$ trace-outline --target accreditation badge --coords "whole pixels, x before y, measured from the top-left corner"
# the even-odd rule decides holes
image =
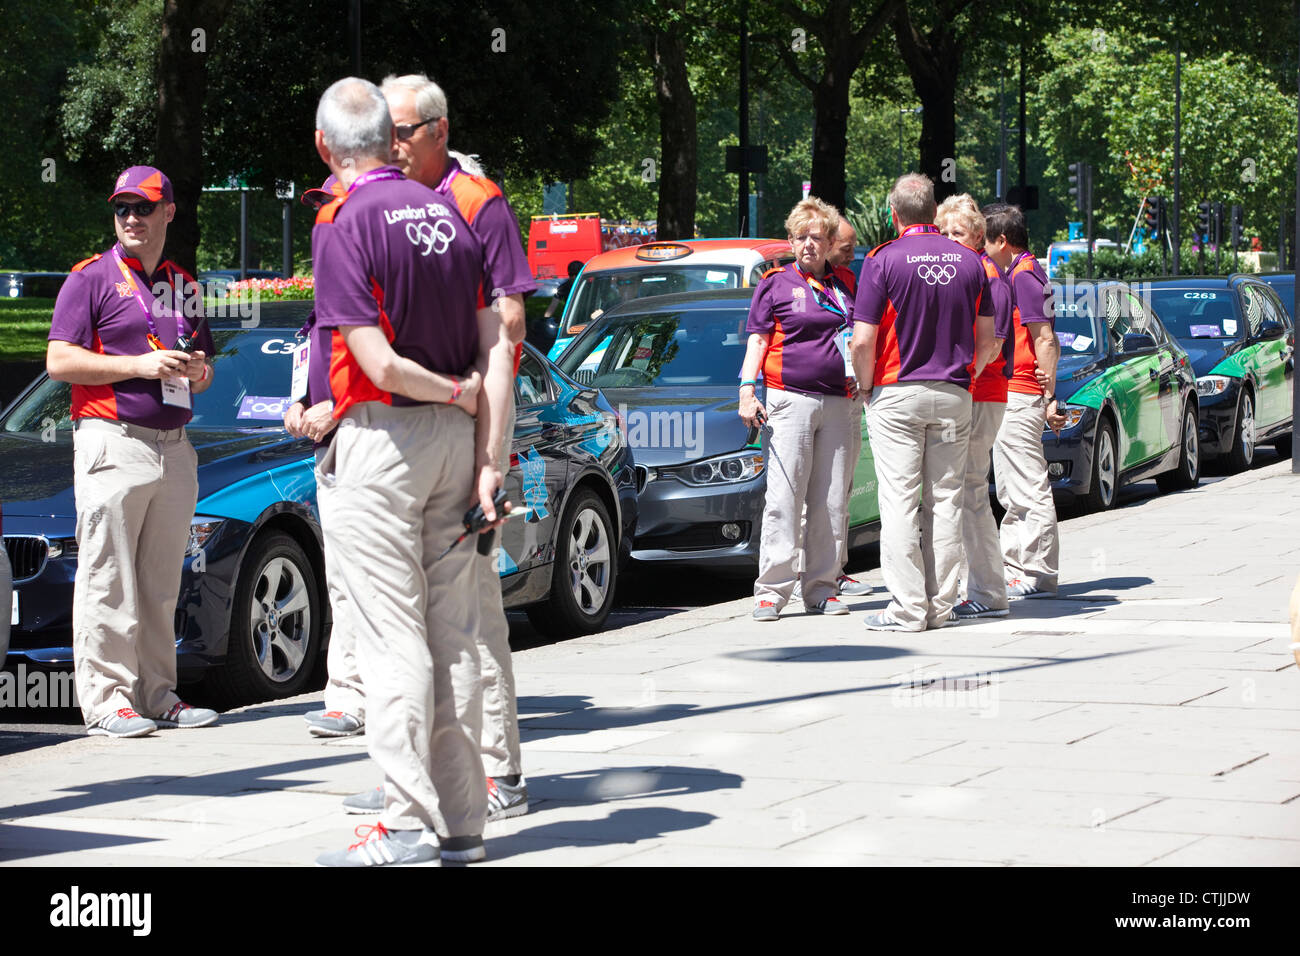
[[[295,348],[292,354],[292,373],[290,402],[296,402],[304,400],[308,393],[308,375],[310,356],[310,339]]]
[[[163,404],[186,409],[192,409],[190,382],[187,376],[179,379],[169,378],[160,379],[162,390],[162,398]]]

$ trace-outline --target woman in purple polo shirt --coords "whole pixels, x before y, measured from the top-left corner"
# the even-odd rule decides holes
[[[747,323],[748,349],[741,373],[739,414],[748,425],[768,425],[765,502],[755,594],[754,620],[774,621],[800,582],[805,609],[810,613],[848,614],[836,593],[841,538],[844,534],[851,433],[856,426],[857,390],[846,356],[848,330],[852,329],[853,295],[826,265],[841,220],[836,210],[815,197],[798,202],[785,222],[796,263],[767,272],[755,290]],[[803,571],[796,574],[793,559],[799,544],[800,518],[806,500],[808,504]],[[766,408],[755,395],[760,371],[766,392]]]

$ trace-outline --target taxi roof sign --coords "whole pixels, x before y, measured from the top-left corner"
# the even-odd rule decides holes
[[[644,244],[637,247],[636,258],[640,260],[651,261],[670,261],[690,255],[693,251],[689,246],[679,243],[660,242]]]

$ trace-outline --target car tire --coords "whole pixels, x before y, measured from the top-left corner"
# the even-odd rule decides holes
[[[552,586],[547,602],[527,609],[529,620],[538,631],[547,636],[556,638],[597,632],[603,627],[612,607],[618,575],[618,550],[616,533],[606,505],[594,491],[587,487],[579,487],[567,503],[557,532],[556,553],[552,574]]]
[[[214,670],[207,680],[211,693],[227,706],[292,696],[303,691],[312,676],[322,643],[324,596],[311,561],[297,540],[280,531],[260,535],[250,546],[241,565],[233,605],[225,665]]]
[[[1093,449],[1090,486],[1085,502],[1086,510],[1092,512],[1105,511],[1114,507],[1119,485],[1119,459],[1115,428],[1108,416],[1103,415],[1099,421]]]
[[[1233,442],[1227,456],[1228,465],[1233,472],[1239,472],[1249,468],[1254,460],[1255,446],[1255,425],[1253,393],[1249,387],[1243,387],[1240,393],[1234,427]]]
[[[1193,489],[1199,482],[1200,474],[1198,421],[1195,407],[1189,402],[1184,409],[1180,438],[1178,465],[1176,469],[1156,476],[1157,485],[1162,492]]]

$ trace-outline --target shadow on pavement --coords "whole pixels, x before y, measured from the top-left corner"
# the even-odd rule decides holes
[[[576,821],[565,821],[532,827],[504,837],[490,838],[485,842],[491,859],[500,860],[519,854],[538,851],[537,842],[573,846],[631,844],[655,839],[671,833],[707,826],[717,818],[713,814],[678,810],[670,808],[646,807],[618,809],[605,818]]]
[[[85,831],[35,827],[0,823],[0,861],[15,861],[53,854],[132,845],[153,842],[153,838]]]

